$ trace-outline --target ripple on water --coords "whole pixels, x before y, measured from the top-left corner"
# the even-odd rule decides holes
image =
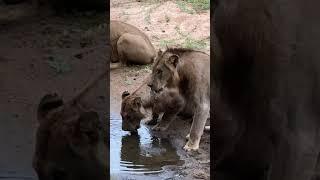
[[[169,165],[181,165],[185,162],[176,154],[176,149],[173,147],[168,139],[153,137],[147,127],[143,125],[141,127],[138,131],[138,135],[132,135],[128,132],[121,130],[122,124],[121,116],[116,113],[111,113],[110,124],[110,156],[111,174],[125,173],[136,174],[152,174],[159,173],[163,172],[163,167]]]

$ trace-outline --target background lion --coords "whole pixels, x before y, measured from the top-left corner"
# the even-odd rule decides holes
[[[137,28],[129,24],[120,21],[110,20],[110,41],[112,50],[111,53],[111,62],[120,62],[121,65],[130,63],[137,64],[148,64],[152,63],[156,55],[156,51],[148,37],[141,31]]]

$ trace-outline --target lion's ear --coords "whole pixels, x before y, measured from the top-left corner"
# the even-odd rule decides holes
[[[38,113],[38,121],[40,122],[47,118],[44,117],[46,116],[48,112],[57,108],[58,108],[64,104],[63,100],[62,99],[58,94],[54,93],[52,94],[45,94],[41,99],[37,109]]]
[[[179,56],[174,54],[175,55],[172,55],[168,58],[167,63],[175,67],[177,67],[178,64],[180,60],[179,61]]]
[[[72,131],[67,137],[68,143],[72,151],[73,152],[77,155],[84,157],[88,156],[93,147],[99,142],[102,129],[102,124],[99,119],[98,113],[93,111],[88,111],[90,112],[85,112],[81,113],[79,118],[73,123]]]
[[[127,91],[124,91],[122,94],[122,99],[124,99],[126,97],[130,95],[131,94]]]

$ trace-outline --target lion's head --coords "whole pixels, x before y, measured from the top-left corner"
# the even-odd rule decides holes
[[[157,92],[157,93],[161,91],[166,87],[174,87],[179,81],[179,76],[177,71],[177,67],[180,63],[180,59],[179,55],[175,53],[168,50],[167,49],[164,53],[160,50],[159,49],[157,57],[153,66],[151,77],[148,83],[148,85],[151,89],[153,91]]]
[[[35,154],[34,153],[33,166],[38,175],[39,180],[84,180],[93,179],[102,180],[107,178],[107,167],[106,158],[107,148],[104,136],[103,126],[97,112],[92,111],[80,112],[73,108],[72,107],[66,108],[62,105],[63,101],[55,94],[53,95],[47,95],[42,98],[38,107],[39,126],[37,130]]]
[[[140,123],[143,118],[145,118],[145,116],[142,109],[142,101],[141,97],[133,95],[129,95],[131,94],[127,91],[126,91],[122,93],[122,97],[121,112],[120,111],[122,118],[122,130],[126,131],[137,132],[137,131],[140,127]]]

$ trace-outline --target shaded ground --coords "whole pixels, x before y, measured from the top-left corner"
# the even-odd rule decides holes
[[[104,14],[87,13],[81,14],[75,14],[63,17],[42,17],[17,18],[12,10],[15,21],[2,21],[7,14],[5,11],[0,11],[0,106],[0,141],[1,147],[0,160],[0,178],[9,179],[35,179],[35,173],[31,167],[34,144],[34,136],[37,125],[36,116],[36,109],[40,99],[44,94],[52,92],[57,92],[67,100],[93,76],[106,69],[106,54],[107,54],[105,30],[106,27]],[[93,88],[83,100],[85,105],[92,108],[100,113],[101,117],[106,118],[106,105],[109,101],[106,95],[107,90],[105,84],[105,80],[102,80]],[[0,10],[8,10],[6,6],[2,6]],[[94,47],[95,51],[86,51]]]
[[[111,8],[110,12],[112,20],[120,20],[131,24],[139,28],[149,36],[156,49],[163,48],[167,46],[179,46],[192,48],[201,50],[209,53],[210,46],[209,42],[210,38],[210,19],[209,10],[198,12],[193,11],[190,5],[174,1],[156,1],[140,2],[129,0],[115,0],[111,2]],[[208,132],[205,132],[202,138],[199,152],[187,153],[182,149],[185,143],[185,137],[191,125],[188,120],[175,120],[167,132],[155,134],[155,136],[162,137],[167,137],[171,139],[176,149],[178,154],[185,162],[184,166],[168,168],[175,171],[173,174],[151,176],[146,177],[142,176],[124,176],[119,179],[144,179],[148,178],[155,179],[210,179],[210,136]],[[150,72],[150,65],[146,66],[132,66],[114,70],[111,71],[110,82],[111,87],[110,92],[111,112],[120,113],[121,93],[126,90],[133,92],[143,81]],[[142,90],[147,93],[147,86]]]

